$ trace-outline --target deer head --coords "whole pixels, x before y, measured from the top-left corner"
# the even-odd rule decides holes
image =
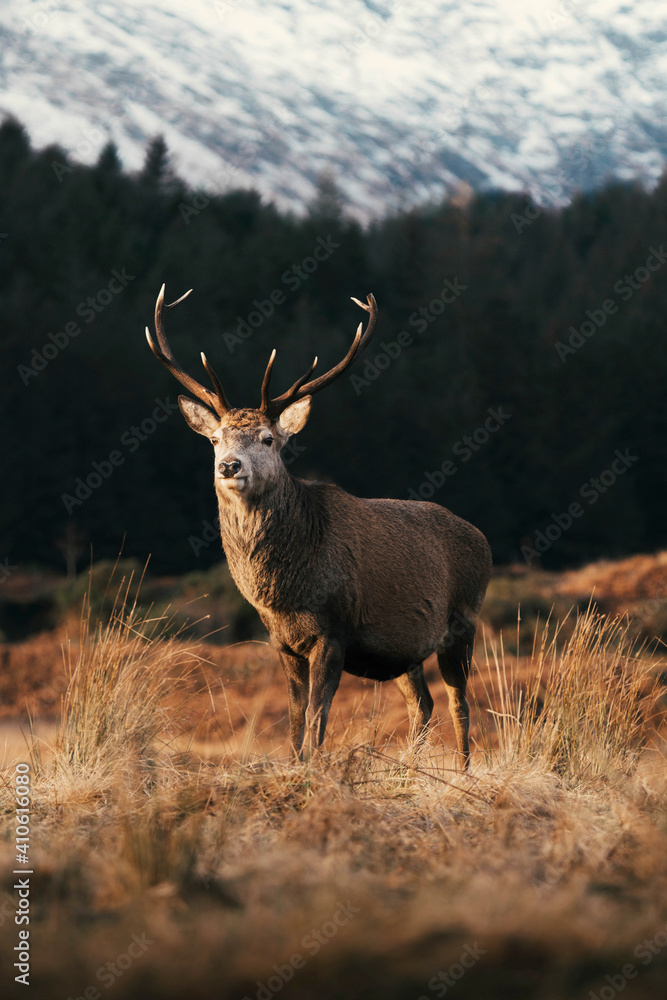
[[[214,387],[213,391],[200,384],[180,367],[172,354],[164,329],[164,314],[178,305],[191,294],[191,289],[173,303],[164,305],[164,284],[156,300],[155,319],[157,345],[146,327],[146,337],[154,355],[200,402],[182,395],[178,397],[179,406],[188,425],[196,432],[210,439],[214,447],[214,463],[216,487],[219,496],[249,496],[264,491],[286,472],[280,453],[290,436],[299,432],[308,420],[313,395],[333,382],[349,367],[371,338],[377,318],[377,307],[373,294],[368,294],[366,304],[353,297],[354,302],[370,314],[365,331],[360,322],[353,341],[345,357],[326,373],[310,380],[318,361],[316,356],[309,370],[284,393],[274,398],[270,398],[270,383],[276,351],[272,350],[261,385],[261,402],[258,408],[237,409],[230,406],[218,377],[202,352],[202,361]]]

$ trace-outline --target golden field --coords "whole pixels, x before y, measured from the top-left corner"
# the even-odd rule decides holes
[[[198,605],[202,579],[177,587],[154,581],[152,606],[137,596],[137,579],[117,568],[110,601],[98,600],[92,579],[47,629],[1,645],[0,709],[3,739],[0,937],[2,996],[197,998],[400,998],[475,997],[562,998],[663,997],[667,992],[667,781],[664,733],[664,646],[650,638],[664,633],[667,557],[663,554],[598,564],[565,574],[501,569],[491,582],[478,638],[471,692],[473,762],[468,776],[455,770],[452,730],[443,686],[432,663],[426,671],[436,704],[432,733],[424,746],[409,745],[404,701],[392,684],[376,685],[345,676],[335,700],[324,749],[315,758],[297,765],[287,751],[287,694],[276,655],[261,637],[223,644],[235,626],[216,618],[216,595]],[[17,890],[16,763],[30,779],[30,988],[15,982]],[[15,602],[34,590],[34,580],[13,580]],[[246,614],[229,598],[230,622]]]

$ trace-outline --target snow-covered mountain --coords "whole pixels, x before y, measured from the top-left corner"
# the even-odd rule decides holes
[[[250,184],[280,204],[299,208],[313,196],[319,174],[330,171],[344,190],[351,209],[363,218],[444,195],[466,181],[475,188],[525,188],[540,202],[562,202],[575,188],[589,188],[609,177],[638,177],[650,184],[661,174],[667,150],[667,8],[652,0],[495,0],[413,2],[360,0],[101,0],[4,0],[0,9],[0,108],[24,122],[38,147],[56,141],[81,161],[92,162],[109,137],[116,142],[126,167],[141,165],[148,137],[164,134],[179,173],[192,183],[215,191]]]

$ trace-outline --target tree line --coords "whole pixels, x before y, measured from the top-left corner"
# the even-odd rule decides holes
[[[182,366],[206,383],[198,353],[203,350],[218,371],[233,406],[258,405],[261,379],[271,348],[278,348],[273,383],[280,392],[319,355],[322,371],[343,356],[363,315],[350,299],[374,291],[380,310],[376,335],[353,369],[315,401],[311,422],[285,455],[295,475],[334,480],[358,495],[420,498],[442,503],[483,529],[498,560],[557,566],[663,546],[667,427],[664,400],[667,366],[663,320],[667,305],[667,181],[650,191],[630,182],[580,194],[562,209],[542,209],[522,193],[489,192],[394,213],[364,228],[346,213],[344,191],[326,176],[314,202],[300,215],[280,210],[250,189],[214,194],[193,189],[173,171],[163,139],[151,141],[141,171],[124,171],[114,145],[107,145],[93,166],[76,165],[58,146],[35,151],[19,122],[9,119],[0,126],[0,282],[3,368],[2,507],[0,554],[18,565],[80,566],[93,557],[152,555],[154,569],[176,573],[220,560],[219,543],[209,537],[216,518],[210,449],[189,431],[177,410],[178,385],[150,354],[142,328],[151,324],[156,294],[164,281],[169,302],[192,286],[195,292],[167,319],[171,344]]]

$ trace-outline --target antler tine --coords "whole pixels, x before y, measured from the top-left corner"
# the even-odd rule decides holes
[[[180,298],[169,304],[164,304],[165,286],[163,283],[157,298],[155,308],[155,328],[158,342],[157,346],[146,326],[146,334],[149,346],[154,354],[184,387],[220,416],[224,415],[230,408],[218,377],[202,353],[202,360],[215,388],[215,393],[205,387],[183,370],[177,362],[172,352],[165,333],[163,321],[164,311],[173,309],[186,299],[191,294],[192,288],[183,294]]]
[[[227,412],[231,408],[228,402],[219,378],[214,370],[207,360],[204,352],[201,352],[201,357],[204,367],[212,381],[215,388],[218,401],[223,412]]]
[[[166,310],[170,310],[174,308],[184,301],[192,293],[193,289],[188,289],[180,298],[169,304],[164,307]]]
[[[269,388],[273,365],[276,355],[276,351],[274,348],[268,362],[262,385],[260,410],[272,417],[278,415],[293,401],[299,398],[297,394],[302,385],[310,378],[318,362],[317,355],[308,371],[298,379],[293,384],[288,390],[275,400],[271,400],[269,394]]]
[[[314,371],[318,363],[318,356],[315,356],[310,368],[307,372],[298,379],[294,383],[287,392],[289,394],[296,393],[308,380]]]
[[[366,330],[363,336],[362,341],[358,349],[358,352],[362,350],[373,334],[377,318],[377,314],[378,310],[376,301],[373,294],[369,293],[367,296],[367,304],[351,296],[353,301],[363,309],[369,313],[369,319]]]
[[[275,352],[271,356],[262,387],[262,410],[274,419],[292,403],[306,396],[312,395],[329,385],[349,367],[369,341],[374,331],[377,318],[377,302],[370,292],[367,297],[367,305],[354,298],[354,302],[369,313],[369,321],[362,334],[362,323],[358,328],[351,346],[343,359],[330,370],[312,381],[307,381],[314,370],[317,361],[317,357],[310,370],[293,384],[286,392],[271,401],[268,396],[268,388]]]
[[[276,355],[276,349],[274,348],[269,358],[263,379],[261,389],[261,400],[260,409],[264,412],[268,412],[270,402],[269,389],[273,365]]]
[[[159,344],[161,350],[164,355],[172,360],[175,360],[165,334],[163,323],[163,311],[175,308],[191,294],[192,288],[183,294],[180,298],[165,306],[164,299],[166,285],[163,283],[157,298],[155,308],[155,326]]]

